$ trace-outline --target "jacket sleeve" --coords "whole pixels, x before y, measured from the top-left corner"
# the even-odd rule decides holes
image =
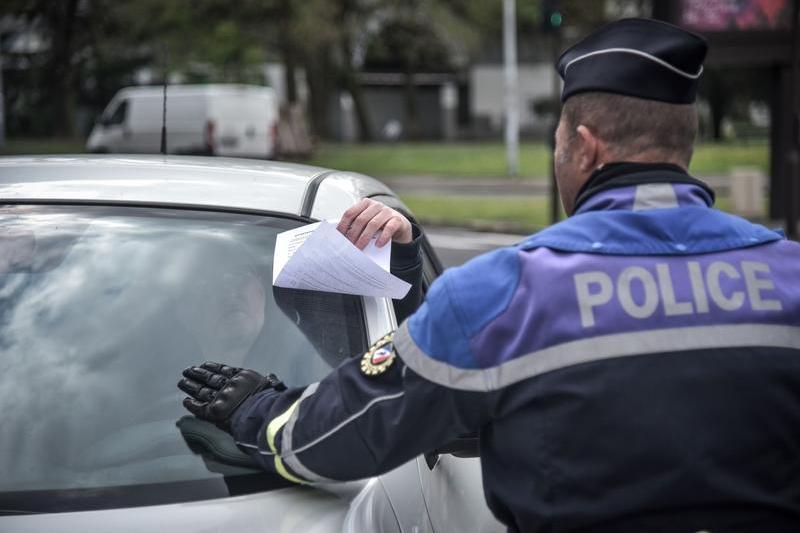
[[[390,268],[391,273],[411,285],[411,289],[403,299],[392,301],[398,325],[414,312],[422,302],[423,293],[422,288],[422,278],[423,266],[421,252],[421,246],[422,234],[420,228],[412,222],[412,240],[409,244],[392,243],[392,251]]]
[[[265,470],[274,471],[295,482],[321,482],[357,479],[386,472],[422,453],[433,449],[466,432],[477,430],[487,418],[487,406],[482,394],[448,389],[426,380],[411,370],[398,358],[382,376],[367,377],[360,371],[360,358],[351,358],[318,384],[281,393],[270,391],[251,398],[235,413],[231,430],[235,439]]]
[[[496,300],[498,287],[488,286],[467,291],[464,283],[474,283],[488,267],[499,273],[504,262],[490,259],[448,271],[433,284],[422,307],[393,334],[387,335],[363,356],[348,359],[321,381],[304,388],[281,392],[267,391],[251,397],[234,413],[231,432],[239,445],[248,451],[264,468],[297,482],[320,482],[356,479],[386,472],[419,454],[433,449],[462,434],[479,430],[490,421],[497,408],[500,390],[484,387],[483,370],[477,366],[478,360],[471,351],[466,324],[478,323],[458,301],[466,302],[473,311],[493,308],[482,299]],[[379,346],[394,358],[381,374],[370,375],[361,368],[366,358],[377,363],[381,358],[370,357]],[[515,283],[506,276],[495,275],[499,287]]]

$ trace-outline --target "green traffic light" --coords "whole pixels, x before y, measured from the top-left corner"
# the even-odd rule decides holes
[[[560,27],[563,21],[563,17],[561,13],[557,11],[550,14],[550,23],[551,27]]]

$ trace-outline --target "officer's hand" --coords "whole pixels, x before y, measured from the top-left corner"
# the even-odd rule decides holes
[[[409,243],[412,239],[412,227],[410,221],[400,213],[378,201],[365,198],[346,210],[336,228],[343,234],[356,246],[360,249],[364,248],[376,233],[380,232],[376,243],[377,247],[382,247],[391,240],[400,243]]]
[[[226,430],[230,427],[229,420],[234,411],[251,395],[269,388],[281,391],[287,388],[274,374],[269,374],[265,377],[253,370],[237,368],[214,362],[206,362],[199,366],[192,366],[183,371],[184,378],[178,382],[178,387],[190,396],[183,400],[184,407],[197,417],[209,421]]]

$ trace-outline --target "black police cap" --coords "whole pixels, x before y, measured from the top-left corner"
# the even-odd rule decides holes
[[[565,51],[558,60],[556,67],[564,82],[561,100],[565,101],[572,95],[584,92],[606,92],[678,104],[694,103],[699,79],[703,71],[702,64],[707,51],[707,43],[702,37],[667,23],[646,19],[623,19],[606,25]]]

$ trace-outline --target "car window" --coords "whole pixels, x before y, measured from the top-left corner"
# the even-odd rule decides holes
[[[124,123],[127,114],[128,104],[128,100],[122,100],[117,106],[113,113],[109,116],[105,122],[106,125],[120,125]]]
[[[208,458],[192,452],[175,423],[186,414],[176,384],[184,367],[212,360],[277,374],[290,386],[303,386],[320,379],[345,358],[367,350],[362,301],[356,296],[272,288],[272,257],[276,234],[304,222],[274,217],[159,209],[47,206],[13,206],[0,208],[0,388],[4,395],[0,417],[0,509],[67,510],[141,504],[228,496],[237,484],[228,480],[251,476],[268,476],[242,466],[208,465]],[[270,483],[253,484],[260,491]]]

